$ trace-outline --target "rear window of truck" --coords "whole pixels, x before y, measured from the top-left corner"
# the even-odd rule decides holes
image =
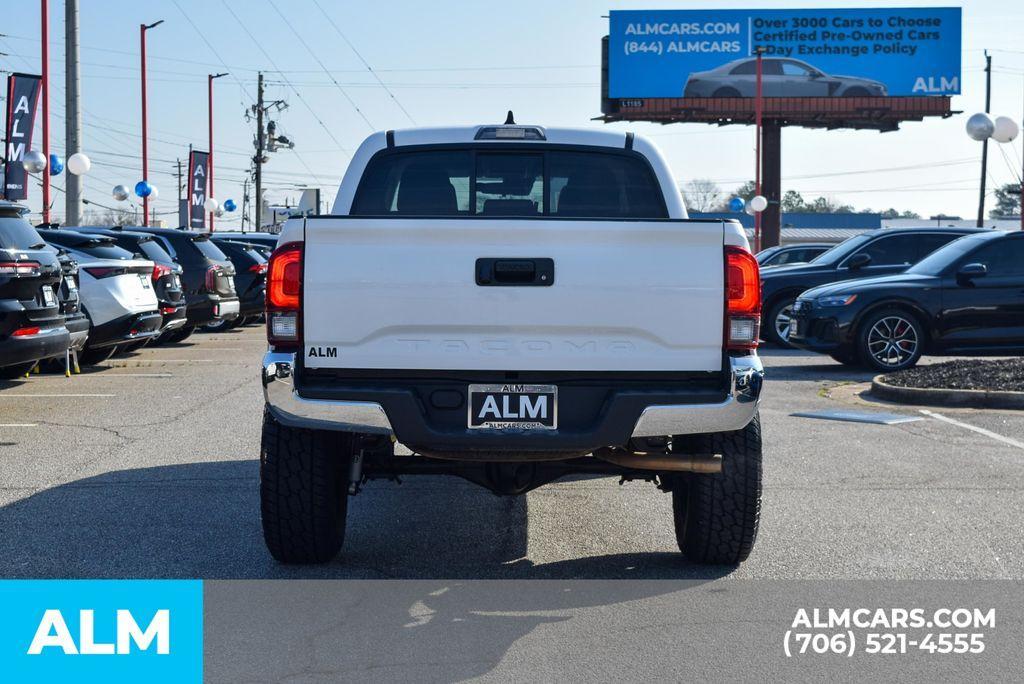
[[[519,150],[411,150],[379,154],[370,161],[357,190],[351,214],[365,216],[545,216],[591,218],[667,218],[667,212],[658,183],[647,163],[636,155],[556,150]]]

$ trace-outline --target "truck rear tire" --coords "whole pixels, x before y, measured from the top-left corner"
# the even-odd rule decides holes
[[[261,444],[260,467],[261,518],[265,542],[271,555],[281,563],[298,564],[324,563],[334,559],[343,544],[347,513],[347,478],[352,452],[352,438],[346,433],[292,428],[281,424],[265,409]]]
[[[712,475],[693,475],[686,479],[680,479],[673,487],[673,515],[678,546],[687,559],[701,564],[735,565],[747,559],[754,545],[758,531],[761,501],[762,449],[759,416],[755,415],[754,419],[743,429],[735,432],[694,435],[683,438],[684,449],[722,454],[722,472]]]

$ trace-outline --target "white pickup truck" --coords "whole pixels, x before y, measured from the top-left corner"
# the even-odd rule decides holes
[[[764,372],[756,351],[760,318],[759,269],[737,222],[689,219],[667,163],[652,143],[634,134],[514,125],[505,125],[400,130],[372,135],[359,147],[343,178],[331,214],[288,220],[269,264],[267,299],[268,350],[261,376],[266,400],[261,455],[261,507],[265,540],[273,557],[287,563],[329,562],[343,543],[348,497],[372,480],[419,474],[458,475],[502,495],[518,495],[563,476],[586,473],[649,481],[672,494],[676,537],[682,553],[696,563],[735,564],[747,558],[756,537],[760,508],[762,450],[758,406]]]

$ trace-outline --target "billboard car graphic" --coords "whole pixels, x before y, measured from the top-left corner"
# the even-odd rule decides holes
[[[853,76],[831,75],[803,61],[795,59],[762,58],[762,93],[769,97],[843,97],[886,96],[889,92],[884,84],[875,80]],[[683,92],[683,97],[754,97],[756,93],[756,58],[746,58],[732,61],[710,70],[692,73],[687,80]]]

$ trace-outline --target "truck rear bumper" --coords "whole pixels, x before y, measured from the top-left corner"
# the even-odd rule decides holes
[[[346,397],[330,396],[303,388],[305,397],[294,386],[295,354],[269,351],[263,358],[262,380],[266,405],[279,422],[294,427],[394,435],[405,444],[447,449],[514,450],[584,450],[606,446],[622,446],[631,438],[732,431],[745,427],[754,416],[758,406],[764,374],[760,359],[755,355],[729,359],[730,367],[727,391],[691,391],[675,388],[671,391],[645,391],[632,388],[615,392],[602,389],[600,411],[595,411],[589,424],[550,432],[466,431],[432,424],[420,408],[423,404],[410,393],[392,389],[370,389],[347,387],[338,391]]]

